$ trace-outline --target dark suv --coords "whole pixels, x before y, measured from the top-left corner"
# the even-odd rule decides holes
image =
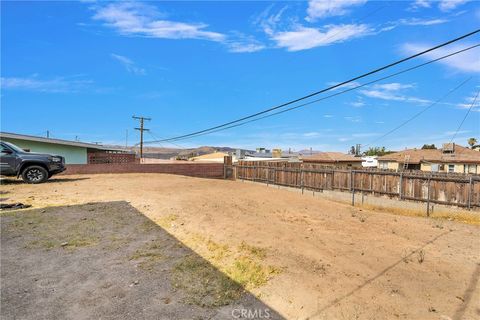
[[[27,183],[35,184],[44,182],[53,175],[61,172],[65,170],[65,161],[64,157],[54,155],[38,153],[28,152],[10,143],[2,141],[1,143],[0,160],[0,175],[9,176],[14,176],[18,177],[21,175],[23,180]]]

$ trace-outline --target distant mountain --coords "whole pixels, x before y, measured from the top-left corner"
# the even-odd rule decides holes
[[[237,148],[226,147],[204,146],[199,147],[195,148],[186,148],[188,149],[175,148],[155,147],[145,146],[143,149],[143,154],[145,158],[170,159],[176,157],[186,158],[194,156],[198,156],[215,152],[223,152],[227,153],[232,152],[232,153],[236,152]],[[129,147],[128,149],[137,153],[139,152],[139,147]],[[241,149],[247,152],[254,152],[249,150]],[[120,148],[122,147],[116,146],[114,146]]]

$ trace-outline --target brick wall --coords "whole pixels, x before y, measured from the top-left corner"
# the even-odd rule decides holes
[[[67,165],[67,170],[62,173],[66,175],[73,174],[91,174],[114,173],[164,173],[198,177],[217,178],[223,178],[224,172],[224,167],[222,163],[179,163],[147,164],[127,163],[125,164],[97,164],[75,165]]]

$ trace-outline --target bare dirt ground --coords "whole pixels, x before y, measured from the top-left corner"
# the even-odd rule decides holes
[[[160,174],[124,174],[115,175],[63,176],[41,185],[27,185],[14,181],[3,181],[1,198],[6,202],[21,202],[33,205],[28,209],[2,212],[1,257],[1,314],[5,319],[86,319],[91,318],[114,319],[229,319],[249,316],[294,319],[480,319],[480,248],[479,227],[451,221],[402,216],[357,208],[285,190],[278,190],[260,185],[232,181],[212,180]]]

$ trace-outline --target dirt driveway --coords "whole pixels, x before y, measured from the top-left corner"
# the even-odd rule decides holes
[[[32,209],[2,212],[1,263],[2,287],[1,310],[6,319],[98,318],[193,319],[271,318],[304,319],[478,319],[480,315],[480,248],[479,227],[450,221],[401,216],[365,210],[285,190],[278,190],[260,185],[231,181],[213,180],[158,174],[124,174],[116,175],[64,176],[42,185],[27,185],[15,182],[3,184],[0,189],[5,202],[22,202],[32,204]]]

